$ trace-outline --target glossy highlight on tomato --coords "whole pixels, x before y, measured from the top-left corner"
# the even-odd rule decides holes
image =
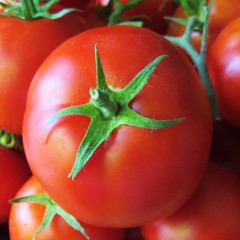
[[[194,191],[206,166],[210,150],[212,134],[212,119],[208,101],[206,94],[195,70],[178,49],[160,35],[147,29],[129,26],[114,26],[94,29],[82,33],[66,41],[53,51],[40,67],[31,85],[28,96],[23,129],[23,140],[27,158],[33,172],[48,194],[67,211],[82,221],[89,224],[107,227],[130,227],[139,226],[147,222],[170,215],[184,203]],[[96,86],[96,70],[94,50],[97,44],[108,86],[115,89],[124,88],[134,77],[138,73],[158,56],[167,54],[166,58],[161,61],[147,83],[136,97],[131,101],[129,106],[138,113],[146,117],[157,119],[168,119],[185,118],[182,122],[174,126],[158,130],[150,130],[124,125],[114,130],[106,141],[102,143],[74,180],[68,177],[76,157],[78,147],[82,140],[89,124],[90,120],[87,116],[69,116],[59,119],[50,126],[46,127],[48,121],[58,110],[71,106],[75,106],[88,103],[90,98],[89,89]]]

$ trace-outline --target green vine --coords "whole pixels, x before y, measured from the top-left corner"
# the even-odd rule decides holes
[[[0,2],[0,6],[4,8],[4,10],[0,15],[1,16],[8,16],[17,17],[21,19],[28,20],[32,20],[40,18],[45,18],[55,20],[53,19],[58,19],[71,12],[75,11],[79,11],[78,9],[74,8],[69,8],[63,9],[55,13],[51,13],[49,12],[52,6],[59,2],[59,0],[53,0],[45,1],[42,4],[40,0],[22,0],[19,2],[15,1],[11,1],[11,4],[7,4]]]
[[[206,90],[211,108],[213,117],[215,119],[220,119],[220,114],[218,102],[215,90],[213,86],[210,78],[206,61],[206,47],[208,31],[209,22],[209,18],[212,7],[213,1],[208,5],[210,6],[205,6],[205,16],[202,32],[202,39],[200,53],[197,52],[191,42],[190,37],[191,39],[191,34],[195,27],[198,22],[198,17],[194,16],[189,17],[185,30],[185,32],[181,37],[177,37],[165,36],[165,38],[186,51],[193,61],[196,67]]]
[[[158,57],[137,74],[134,78],[125,88],[116,90],[113,89],[107,85],[104,72],[102,66],[97,48],[96,46],[95,51],[96,66],[97,78],[97,87],[90,90],[91,99],[89,103],[77,106],[68,107],[60,110],[51,117],[46,125],[48,126],[58,119],[66,116],[75,115],[82,115],[90,117],[91,121],[87,131],[79,147],[74,165],[69,175],[73,180],[87,162],[101,143],[108,139],[109,136],[113,130],[123,125],[127,125],[150,129],[160,129],[180,123],[183,119],[183,118],[168,120],[158,120],[145,117],[135,112],[128,106],[130,102],[141,90],[146,83],[157,66],[166,56],[164,55]]]

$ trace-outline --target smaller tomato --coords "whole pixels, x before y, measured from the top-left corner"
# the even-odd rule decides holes
[[[24,182],[31,176],[31,172],[29,168],[28,164],[23,154],[19,152],[0,147],[0,224],[7,223],[9,218],[9,214],[11,205],[9,202],[10,199],[14,197],[16,193]]]
[[[239,16],[240,8],[239,0],[227,0],[229,1],[221,0],[215,0],[213,3],[212,9],[210,15],[209,31],[207,43],[207,48],[209,49],[213,43],[216,38],[224,27],[233,20]],[[180,36],[183,34],[185,27],[176,23],[171,22],[168,26],[167,33],[167,35],[172,36]],[[202,33],[200,32],[194,31],[191,35],[191,40],[194,47],[199,51],[201,46],[202,37]],[[172,16],[172,17],[185,19],[188,17],[187,16],[182,7],[183,6],[178,6]],[[207,4],[209,4],[211,0],[206,0]]]
[[[42,205],[33,203],[17,203],[13,204],[10,213],[9,228],[11,240],[32,240],[34,233],[40,226],[42,222],[46,208]],[[55,216],[50,225],[43,231],[38,234],[37,237],[38,240],[86,240],[85,236],[81,233],[73,228],[64,221],[59,215],[55,215]],[[83,228],[84,228],[88,235],[91,240],[105,240],[109,239],[116,240],[125,240],[126,236],[126,229],[117,229],[103,228],[92,226],[82,223],[81,224]],[[16,196],[17,198],[20,197],[43,193],[44,192],[42,188],[34,176],[33,176],[24,184],[18,192]]]
[[[24,20],[16,17],[4,16],[0,16],[0,44],[1,62],[0,69],[1,73],[0,78],[1,85],[0,86],[0,128],[13,133],[22,134],[22,124],[28,89],[34,75],[41,64],[50,53],[54,49],[61,43],[71,37],[87,29],[86,23],[80,13],[72,12],[58,19],[52,20],[50,19],[40,18],[32,20]],[[55,12],[62,7],[58,5],[54,5],[51,11]]]
[[[86,23],[87,29],[89,29],[106,26],[108,25],[108,22],[100,17],[100,15],[98,7],[96,4],[90,2],[90,3],[86,5],[81,8],[81,16],[84,20]]]
[[[140,19],[143,20],[143,26],[152,30],[159,33],[165,33],[165,32],[167,28],[167,21],[165,21],[164,16],[166,16],[172,14],[173,3],[172,0],[166,0],[168,1],[162,0],[145,0],[137,6],[127,10],[123,15],[125,17],[142,16],[140,17],[145,17]],[[124,4],[128,2],[128,0],[120,0],[120,2]]]
[[[88,4],[89,1],[90,3],[90,0],[59,0],[59,2],[60,4],[69,8],[71,7],[72,9],[72,7],[81,9],[84,6]]]
[[[206,171],[196,191],[183,207],[169,217],[164,220],[154,222],[142,227],[142,232],[145,240],[184,240],[188,239],[195,240],[235,240],[240,239],[240,230],[239,226],[240,218],[240,181],[238,177],[225,166],[210,162]]]
[[[219,35],[212,46],[207,56],[207,60],[209,69],[210,76],[212,81],[218,97],[221,115],[223,120],[227,123],[240,129],[240,69],[239,65],[240,59],[240,18],[237,18],[224,28]]]

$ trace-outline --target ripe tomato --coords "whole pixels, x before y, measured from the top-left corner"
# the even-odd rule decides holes
[[[9,229],[11,240],[32,240],[34,233],[40,226],[42,222],[44,215],[45,210],[45,206],[38,204],[24,202],[26,203],[13,203],[11,210],[9,224]],[[64,240],[68,239],[75,240],[86,240],[85,236],[84,236],[78,231],[73,228],[64,221],[59,215],[55,215],[54,219],[48,227],[37,235],[37,240]],[[120,240],[125,240],[126,233],[125,229],[119,229],[101,228],[81,223],[82,227],[84,228],[88,235],[91,240],[105,240],[109,239]],[[35,177],[31,177],[21,188],[17,193],[16,197],[20,197],[43,193],[44,192],[42,188],[38,182]]]
[[[8,221],[11,204],[9,204],[9,200],[14,197],[18,190],[22,185],[31,175],[31,173],[24,155],[22,153],[11,150],[1,147],[0,148],[0,224],[7,223]]]
[[[22,124],[25,107],[27,92],[31,81],[37,69],[50,52],[63,41],[72,36],[86,29],[86,25],[79,13],[74,12],[66,15],[58,20],[39,19],[28,21],[13,17],[0,16],[0,47],[1,63],[0,67],[1,73],[0,79],[1,83],[0,88],[0,129],[19,134],[22,134]]]
[[[175,46],[158,34],[147,29],[129,26],[112,26],[93,29],[82,33],[64,42],[46,59],[38,71],[30,87],[24,120],[23,133],[23,139],[27,158],[32,170],[51,197],[70,213],[84,222],[94,225],[118,227],[128,227],[137,226],[154,219],[167,216],[177,209],[193,192],[204,170],[209,155],[212,135],[212,119],[206,94],[195,70]],[[69,116],[58,120],[52,125],[50,133],[46,125],[52,115],[62,108],[89,103],[89,89],[96,86],[96,77],[94,49],[97,43],[108,85],[116,89],[125,87],[137,73],[159,55],[168,54],[167,58],[162,61],[141,91],[129,104],[132,109],[144,116],[157,119],[172,119],[184,117],[184,121],[174,126],[158,130],[148,130],[132,126],[124,125],[114,130],[107,140],[100,146],[74,180],[68,177],[76,157],[77,151],[89,124],[89,118],[82,116]]]
[[[79,8],[81,10],[82,7],[88,4],[91,0],[60,0],[59,2],[60,4],[69,8],[70,7]]]
[[[227,0],[229,1],[221,0],[214,0],[211,13],[210,14],[209,35],[208,33],[207,48],[209,49],[216,38],[222,29],[229,23],[234,19],[238,17],[240,9],[239,0]],[[183,34],[184,28],[183,26],[175,23],[169,23],[167,31],[167,35],[174,36],[180,36]],[[202,33],[195,31],[193,33],[192,31],[191,39],[194,46],[198,51],[200,50],[202,38]],[[181,18],[187,18],[186,14],[181,6],[179,6],[175,11],[172,16],[172,17]],[[207,4],[209,4],[211,0],[206,0]]]
[[[108,24],[108,22],[100,17],[99,14],[99,12],[98,5],[94,3],[90,3],[86,5],[81,8],[81,15],[85,21],[88,29],[99,27],[107,26]]]
[[[240,18],[238,18],[225,27],[216,40],[211,48],[207,57],[207,61],[208,63],[210,76],[216,91],[219,102],[221,115],[223,120],[227,123],[233,126],[240,128],[240,93],[239,95],[240,87],[240,69],[238,64],[240,60],[240,44],[239,40],[240,36]]]
[[[240,231],[239,227],[240,215],[240,183],[239,178],[225,167],[211,162],[208,167],[196,191],[183,207],[166,219],[154,222],[142,227],[143,236],[145,240],[183,240],[187,239],[196,240],[235,240],[240,239]]]
[[[137,6],[127,10],[123,15],[125,17],[142,16],[146,17],[140,20],[143,20],[143,26],[159,33],[164,34],[166,30],[167,26],[167,22],[164,20],[164,16],[167,16],[172,14],[172,10],[173,4],[172,0],[145,0]],[[120,0],[121,3],[125,4],[129,0]]]

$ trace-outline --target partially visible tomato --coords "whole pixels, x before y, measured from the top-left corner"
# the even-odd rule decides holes
[[[73,8],[71,7],[77,8],[81,10],[82,8],[83,7],[87,5],[91,0],[60,0],[59,3],[64,6],[70,8],[70,7]]]
[[[165,217],[173,212],[185,202],[195,189],[205,168],[209,156],[212,134],[212,119],[207,97],[196,71],[175,46],[158,34],[145,28],[126,26],[113,26],[93,29],[82,33],[66,41],[53,51],[40,67],[30,87],[24,120],[23,135],[24,145],[28,161],[36,177],[52,198],[78,219],[93,225],[117,227],[133,227],[160,217]],[[68,177],[74,163],[79,146],[89,125],[90,119],[85,116],[68,116],[57,120],[50,128],[46,129],[46,125],[49,120],[58,110],[68,107],[89,103],[90,98],[89,91],[96,86],[95,44],[97,44],[106,78],[107,84],[113,88],[118,90],[125,87],[134,77],[138,73],[157,57],[164,54],[169,55],[159,65],[139,94],[131,100],[129,107],[144,116],[156,119],[174,119],[184,117],[184,121],[174,126],[157,130],[144,129],[137,127],[125,125],[115,129],[107,140],[103,142],[74,180]],[[122,106],[118,105],[119,109],[113,119],[117,119]],[[93,132],[92,137],[98,136]]]
[[[90,3],[81,8],[81,15],[86,23],[88,29],[100,27],[107,26],[108,24],[107,20],[102,19],[99,14],[100,14],[98,7],[98,5],[91,2]]]
[[[72,12],[57,20],[42,19],[37,19],[30,21],[20,19],[16,17],[12,17],[0,16],[0,54],[1,58],[0,71],[1,72],[0,79],[0,128],[13,133],[22,134],[22,127],[23,115],[25,110],[26,98],[30,83],[37,69],[52,50],[65,40],[87,28],[85,22],[79,13]]]
[[[24,182],[31,176],[31,172],[29,168],[28,164],[23,154],[19,152],[0,147],[0,224],[7,223],[9,218],[9,214],[11,205],[9,202],[10,199],[14,197],[17,192]]]
[[[141,16],[140,20],[144,21],[143,22],[143,26],[159,33],[164,34],[166,30],[167,26],[167,23],[163,16],[171,15],[172,13],[173,4],[172,0],[145,0],[137,6],[127,10],[123,15],[125,17]],[[128,0],[120,0],[120,2],[124,4],[128,2]]]
[[[11,210],[9,224],[9,229],[11,240],[32,240],[34,233],[41,225],[46,207],[42,205],[33,203],[28,203],[13,203]],[[55,215],[54,219],[48,227],[37,235],[37,240],[86,240],[85,236],[81,233],[73,228],[64,221],[59,215]],[[126,234],[126,229],[119,229],[101,228],[81,223],[82,227],[84,228],[88,235],[90,240],[125,240]],[[16,197],[20,197],[43,193],[44,191],[34,176],[33,176],[22,186],[16,195]]]
[[[201,182],[193,196],[175,213],[166,219],[157,221],[146,225],[142,228],[143,235],[145,240],[184,240],[188,239],[195,240],[236,240],[240,239],[240,230],[239,226],[240,218],[240,179],[226,167],[211,162],[208,167],[206,173],[205,173]]]
[[[239,17],[240,7],[239,0],[214,0],[213,3],[212,10],[210,14],[210,21],[208,34],[207,47],[209,49],[216,38],[222,29],[229,23],[236,18]],[[170,36],[180,36],[183,34],[185,27],[181,25],[171,22],[170,22],[168,26],[167,32],[166,34]],[[195,48],[199,51],[201,46],[202,37],[202,33],[195,31],[191,33],[191,40]],[[183,6],[179,6],[175,11],[172,16],[173,17],[178,18],[182,18],[186,19],[188,17],[187,16],[182,7]],[[211,0],[206,0],[207,4],[209,4]]]
[[[240,129],[240,69],[239,65],[240,59],[240,18],[237,18],[224,28],[212,46],[207,56],[207,60],[209,69],[210,76],[217,94],[219,102],[221,115],[223,120],[227,123]]]

